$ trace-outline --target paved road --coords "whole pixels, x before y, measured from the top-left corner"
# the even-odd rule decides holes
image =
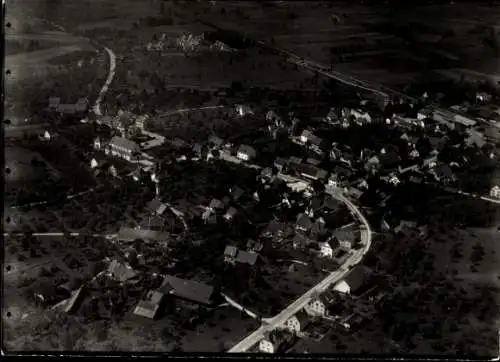
[[[449,192],[471,197],[479,199],[492,203],[499,204],[500,206],[500,199],[496,199],[471,193],[466,192],[461,190],[453,189],[454,188],[445,187],[444,189]]]
[[[354,251],[341,268],[333,272],[312,288],[305,293],[276,316],[266,320],[267,324],[262,326],[231,348],[228,352],[230,353],[245,352],[259,342],[263,338],[265,334],[283,325],[288,319],[294,315],[305,306],[317,295],[323,292],[333,284],[344,278],[350,271],[350,267],[358,264],[369,249],[371,245],[372,233],[369,223],[359,209],[351,201],[341,194],[332,192],[331,195],[339,201],[344,202],[354,216],[358,218],[363,225],[361,231],[361,241],[364,246],[363,249]]]

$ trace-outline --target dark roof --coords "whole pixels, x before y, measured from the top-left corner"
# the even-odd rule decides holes
[[[199,303],[208,305],[212,303],[212,299],[214,292],[214,288],[211,286],[200,282],[178,278],[174,276],[167,275],[164,280],[161,287],[158,291],[164,294],[171,294],[181,298]]]
[[[302,163],[302,159],[298,157],[294,156],[291,156],[290,158],[289,156],[288,163],[292,164],[297,165]]]
[[[275,159],[274,164],[274,165],[279,166],[284,166],[288,161],[288,160],[284,158],[279,157]]]
[[[351,244],[355,242],[357,237],[357,231],[349,228],[345,228],[341,229],[337,229],[337,230],[333,232],[333,234],[338,240],[343,241],[347,241],[351,242]]]
[[[297,220],[296,225],[308,229],[313,225],[311,220],[310,219],[306,214],[302,213],[297,216]]]
[[[110,264],[108,268],[108,272],[111,273],[112,277],[117,279],[118,280],[123,282],[124,281],[135,278],[138,274],[137,272],[121,263],[115,260],[113,260]]]
[[[314,196],[310,201],[310,207],[315,211],[319,210],[323,205],[323,201],[321,197],[317,196]]]
[[[324,170],[312,165],[308,164],[301,164],[295,166],[296,171],[305,176],[307,176],[318,179],[325,178],[327,177],[328,173]]]
[[[385,166],[393,166],[400,162],[400,158],[398,154],[396,152],[388,150],[385,154],[382,154],[378,156],[379,159],[381,164]]]
[[[252,147],[248,145],[243,144],[238,148],[238,152],[246,154],[251,157],[255,157],[256,155],[256,150]]]
[[[161,232],[147,229],[122,227],[119,231],[117,236],[118,240],[123,241],[133,241],[137,239],[141,239],[155,241],[164,241],[168,239],[169,235],[168,233]]]
[[[160,215],[164,213],[167,207],[166,205],[162,203],[160,199],[156,197],[147,204],[147,208],[154,212],[155,212]]]
[[[435,169],[436,174],[440,177],[442,177],[453,178],[454,176],[453,172],[448,164],[439,164]]]
[[[224,142],[225,141],[221,138],[213,135],[209,137],[208,141],[216,146],[221,146]]]
[[[342,204],[330,195],[326,195],[324,199],[323,207],[333,210],[336,210],[340,208],[342,205]]]
[[[295,246],[304,246],[304,247],[312,243],[313,243],[313,241],[305,235],[301,233],[296,233],[292,241]]]
[[[300,329],[303,330],[306,325],[310,322],[310,317],[302,310],[301,310],[295,314],[295,316],[298,320],[300,325]]]
[[[236,261],[240,263],[246,263],[250,265],[254,265],[256,262],[258,258],[259,254],[253,252],[249,252],[241,250],[239,250],[236,256]]]
[[[352,269],[344,280],[349,286],[351,292],[358,290],[365,282],[370,271],[368,268],[361,266],[357,266]]]
[[[317,165],[321,164],[321,160],[316,159],[312,158],[307,158],[306,161],[306,163],[316,166],[319,166]]]
[[[244,194],[244,190],[237,186],[235,186],[230,189],[230,196],[236,201]]]
[[[266,167],[260,172],[261,176],[265,176],[270,177],[273,175],[273,171],[271,167]]]

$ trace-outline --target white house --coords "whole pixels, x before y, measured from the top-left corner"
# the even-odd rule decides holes
[[[285,329],[294,334],[297,334],[303,331],[309,320],[309,316],[304,312],[303,311],[299,311],[295,315],[291,317],[285,322],[284,329]]]
[[[102,144],[100,138],[99,139],[98,137],[94,139],[94,143],[93,145],[94,149],[100,150],[102,146]]]
[[[301,135],[300,138],[300,142],[304,144],[308,142],[308,140],[312,138],[313,136],[313,134],[308,130],[304,130]]]
[[[491,197],[500,199],[500,187],[497,185],[495,186],[491,189],[490,194]]]
[[[369,113],[358,109],[352,109],[351,111],[351,115],[355,117],[358,120],[363,120],[368,123],[371,123],[372,119]]]
[[[237,152],[237,158],[238,158],[244,161],[249,161],[254,158],[256,157],[256,151],[252,146],[242,144],[238,149]]]
[[[95,158],[92,158],[90,165],[91,169],[93,169],[97,167],[98,167],[98,163]]]
[[[265,339],[260,340],[259,345],[259,352],[266,353],[276,353],[277,349],[278,346],[276,345],[268,339],[267,338],[263,338]]]
[[[51,136],[48,130],[45,130],[43,137],[45,140],[49,141],[51,138]]]
[[[319,252],[320,257],[332,258],[335,252],[336,252],[340,245],[337,239],[333,238],[329,240],[324,242],[318,242]]]
[[[310,301],[304,308],[304,310],[309,316],[313,317],[324,316],[326,313],[326,307],[322,300],[318,298],[315,298]]]
[[[338,178],[336,174],[333,174],[329,177],[328,182],[328,186],[335,188],[339,186],[339,183]]]

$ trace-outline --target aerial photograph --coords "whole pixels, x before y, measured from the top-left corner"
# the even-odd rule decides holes
[[[294,0],[5,0],[3,99],[4,174],[1,354],[125,354],[259,356],[309,356],[445,358],[497,358],[500,351],[500,7],[499,1]]]

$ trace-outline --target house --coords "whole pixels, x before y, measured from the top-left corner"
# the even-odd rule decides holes
[[[296,233],[292,241],[292,245],[294,249],[303,249],[307,247],[311,244],[315,242],[314,241],[310,239],[305,235],[301,233]]]
[[[316,166],[320,165],[322,161],[317,159],[311,158],[307,158],[306,161],[307,164],[312,164],[310,165]]]
[[[110,140],[107,150],[107,153],[111,153],[111,155],[120,157],[125,159],[129,161],[136,159],[137,154],[140,152],[140,148],[138,144],[128,139],[116,136]]]
[[[484,92],[477,92],[476,95],[476,100],[482,102],[487,102],[491,101],[493,97],[491,94]]]
[[[157,197],[156,197],[148,203],[146,207],[152,212],[158,214],[156,215],[161,215],[166,211],[167,207],[166,205],[162,203],[160,199]]]
[[[291,334],[288,334],[283,331],[278,330],[274,330],[270,332],[265,334],[264,333],[264,338],[260,340],[258,347],[259,352],[266,353],[277,353],[283,346],[291,341],[293,337]]]
[[[202,215],[202,219],[205,223],[206,224],[215,224],[217,221],[217,216],[214,210],[209,208],[205,210]]]
[[[286,168],[287,162],[287,160],[283,158],[279,157],[275,159],[274,164],[274,165],[278,170],[280,172],[282,171],[285,166]]]
[[[251,252],[258,252],[262,251],[263,247],[263,244],[254,240],[249,240],[247,243],[247,250]]]
[[[468,147],[475,146],[481,148],[485,146],[486,145],[486,141],[483,133],[473,130],[468,130],[468,132],[467,132],[469,136],[465,141]]]
[[[433,114],[433,109],[430,107],[426,107],[421,109],[420,109],[417,114],[417,119],[419,120],[423,120],[427,118],[432,118]]]
[[[313,137],[315,137],[312,132],[308,130],[304,130],[300,136],[300,138],[299,138],[301,143],[305,144]]]
[[[403,231],[405,229],[414,229],[417,227],[417,223],[413,221],[401,220],[399,224],[399,225],[394,228],[394,232],[399,233]]]
[[[371,123],[372,119],[369,113],[359,109],[351,109],[351,111],[350,113],[356,120],[363,121],[367,123]]]
[[[224,203],[220,200],[215,198],[213,199],[212,199],[208,207],[208,209],[210,209],[214,211],[217,210],[222,210],[224,207]]]
[[[220,148],[223,146],[224,142],[224,140],[217,136],[213,135],[209,137],[208,141],[209,145],[210,143],[213,147]]]
[[[233,220],[238,213],[238,210],[235,208],[234,207],[230,207],[223,216],[226,221],[230,221]]]
[[[337,200],[330,195],[327,194],[324,199],[323,202],[323,210],[326,211],[336,211],[342,207],[342,203]]]
[[[334,188],[339,187],[339,183],[338,176],[335,174],[331,174],[329,178],[328,177],[327,185],[330,187]]]
[[[296,165],[294,168],[297,173],[301,176],[306,179],[313,180],[319,180],[326,181],[326,180],[328,176],[328,172],[327,171],[312,165],[304,164],[299,164],[301,165]]]
[[[90,163],[91,170],[92,169],[94,169],[99,166],[99,165],[96,159],[94,158],[93,157]]]
[[[365,162],[365,170],[367,171],[371,171],[373,170],[377,171],[379,170],[381,166],[379,157],[376,155],[374,155]]]
[[[224,253],[224,261],[228,263],[232,263],[234,264],[236,260],[236,256],[238,253],[238,248],[234,246],[229,245],[227,246],[226,247]]]
[[[266,180],[271,180],[271,179],[273,176],[273,169],[270,167],[267,167],[263,168],[260,174],[260,178]]]
[[[259,256],[260,255],[254,252],[249,252],[242,250],[238,250],[238,252],[236,256],[236,262],[243,264],[254,265],[255,265],[258,259]]]
[[[172,295],[182,299],[205,305],[212,305],[216,298],[216,293],[213,287],[204,283],[191,280],[182,279],[171,275],[167,275],[158,291],[166,295]]]
[[[290,156],[288,160],[288,165],[291,166],[295,167],[302,164],[302,159],[298,157],[294,156]]]
[[[304,232],[308,232],[312,226],[313,224],[309,217],[304,213],[302,213],[297,216],[296,227],[296,229]]]
[[[124,282],[128,280],[133,279],[138,276],[139,273],[135,271],[131,268],[115,260],[113,260],[108,267],[107,272],[108,275],[113,278],[116,279],[121,282]]]
[[[477,122],[469,117],[466,116],[461,114],[456,114],[453,116],[453,120],[454,122],[466,127],[471,127],[475,126]]]
[[[203,146],[201,143],[195,143],[192,148],[193,154],[194,152],[195,157],[202,158],[203,156],[204,147]]]
[[[234,201],[238,201],[244,193],[244,190],[237,186],[234,186],[230,188],[229,191],[231,197]]]
[[[339,110],[335,108],[330,108],[325,118],[326,121],[330,122],[337,121],[339,118]]]
[[[145,299],[140,300],[134,310],[133,314],[147,318],[151,319],[155,319],[159,310],[164,297],[164,294],[157,291],[149,291]]]
[[[104,144],[101,140],[100,137],[95,137],[94,140],[93,145],[94,149],[99,150],[103,149],[105,145]]]
[[[445,164],[440,164],[433,169],[434,176],[436,180],[441,182],[448,183],[454,182],[456,179],[455,175],[454,175],[452,170],[449,165]]]
[[[322,242],[318,242],[319,251],[319,255],[320,257],[329,258],[333,258],[333,256],[336,252],[340,246],[339,241],[335,238],[331,238],[330,240]]]
[[[242,146],[241,144],[237,151],[237,158],[238,158],[244,161],[249,161],[255,158],[256,156],[256,150],[252,147],[248,145],[243,144]]]
[[[273,110],[269,110],[266,114],[266,121],[271,122],[281,121],[281,117]]]
[[[301,310],[298,312],[293,316],[288,319],[283,327],[286,331],[287,330],[293,334],[298,334],[304,331],[305,328],[309,322],[310,317],[303,311]]]
[[[437,164],[438,159],[436,154],[426,157],[422,162],[422,165],[423,167],[432,168],[436,166]]]
[[[312,299],[304,308],[304,312],[311,317],[316,317],[325,316],[326,312],[326,305],[322,299],[321,297],[320,297]]]
[[[494,198],[500,199],[500,187],[497,185],[495,185],[490,191],[490,196]]]
[[[361,288],[365,283],[368,277],[370,271],[368,268],[361,266],[355,266],[349,273],[346,277],[334,286],[334,290],[341,293],[346,294],[352,294],[361,289]]]
[[[344,227],[346,228],[340,228],[333,232],[333,236],[338,240],[340,247],[341,247],[346,250],[350,250],[356,243],[357,239],[356,231],[349,227]]]

